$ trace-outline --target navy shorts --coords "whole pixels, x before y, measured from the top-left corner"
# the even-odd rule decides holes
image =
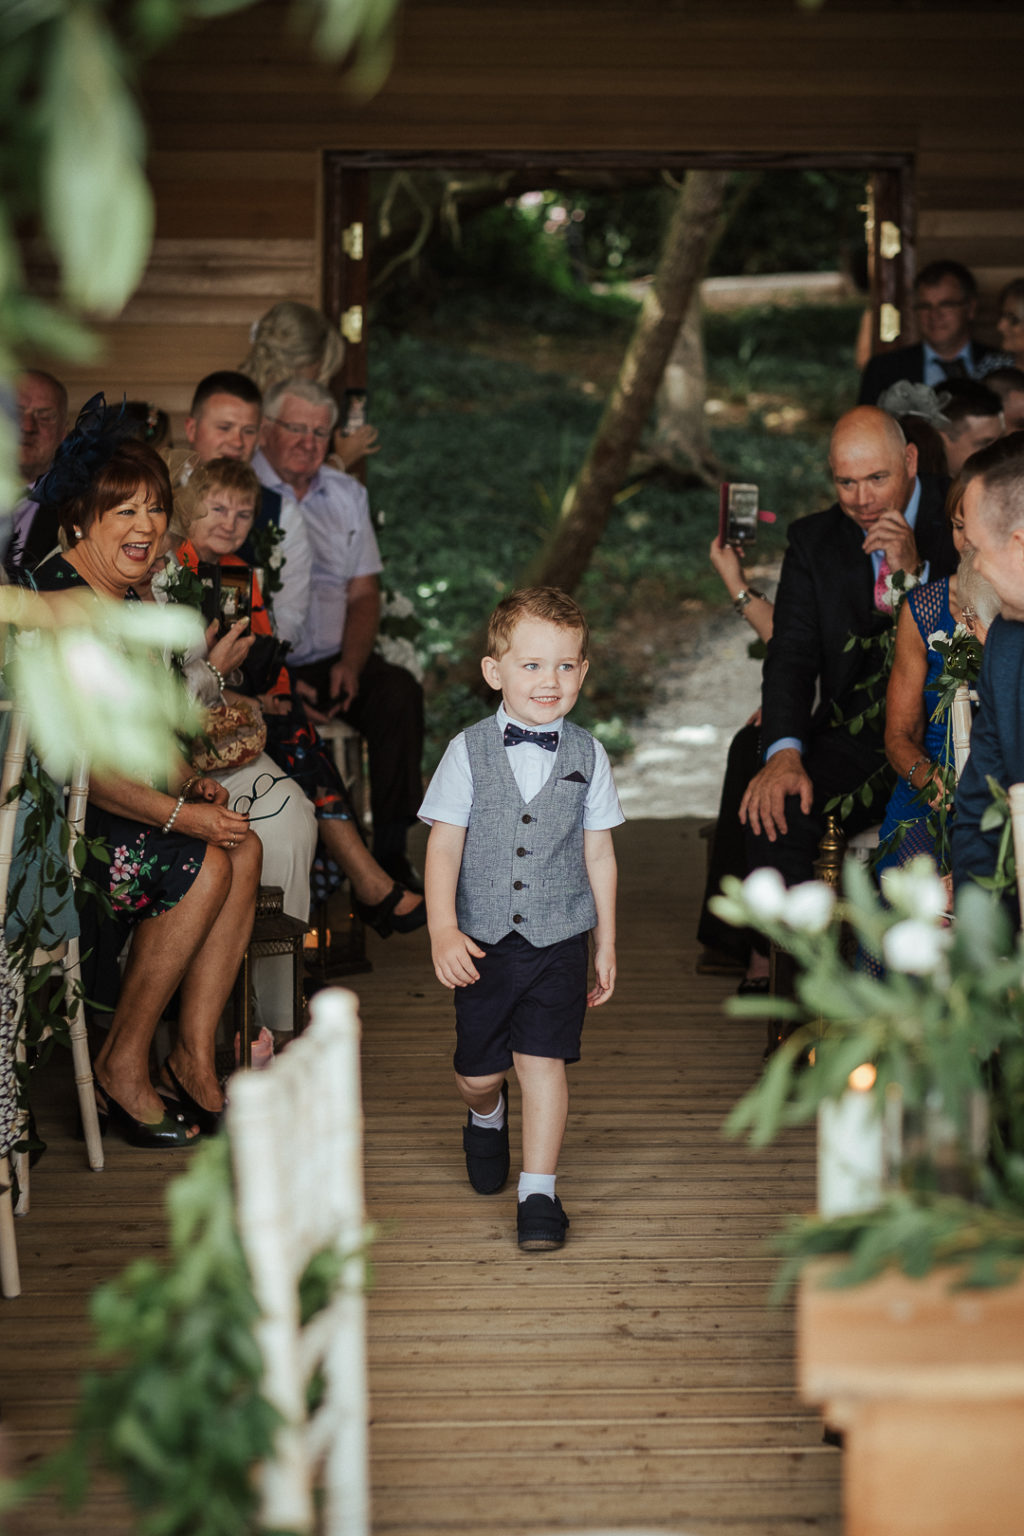
[[[586,1007],[589,946],[587,931],[549,946],[536,947],[514,931],[492,945],[474,940],[486,952],[484,959],[474,959],[480,980],[455,991],[456,1034],[455,1069],[461,1076],[478,1077],[506,1071],[512,1065],[513,1052],[574,1062],[578,1060]]]

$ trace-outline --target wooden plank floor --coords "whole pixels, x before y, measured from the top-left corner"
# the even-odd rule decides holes
[[[512,1087],[513,1181],[498,1197],[479,1198],[465,1182],[460,1131],[463,1117],[450,1083],[451,1003],[433,978],[425,935],[373,942],[374,973],[355,979],[363,1013],[367,1199],[370,1216],[382,1224],[370,1308],[374,1533],[391,1536],[509,1536],[631,1526],[703,1536],[788,1536],[839,1532],[839,1452],[822,1444],[820,1421],[794,1398],[792,1311],[764,1305],[773,1263],[761,1243],[783,1214],[813,1202],[812,1147],[805,1133],[758,1154],[720,1139],[722,1118],[759,1069],[763,1027],[725,1020],[719,1006],[731,982],[694,976],[694,930],[704,859],[695,821],[632,822],[617,835],[622,875],[618,989],[611,1003],[588,1017],[583,1060],[571,1073],[572,1105],[558,1188],[573,1225],[561,1253],[523,1255],[513,1241],[519,1093]],[[0,1307],[0,1401],[9,1462],[23,1465],[59,1443],[86,1355],[81,1323],[87,1289],[139,1253],[162,1250],[161,1189],[182,1155],[147,1155],[111,1141],[104,1175],[88,1174],[81,1147],[60,1131],[69,1096],[62,1086],[43,1124],[52,1146],[33,1177],[33,1213],[17,1224],[25,1295]],[[117,1491],[106,1486],[75,1516],[43,1503],[9,1522],[10,1536],[94,1536],[133,1529]]]

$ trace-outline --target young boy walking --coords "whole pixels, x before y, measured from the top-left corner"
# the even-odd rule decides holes
[[[583,613],[571,597],[552,587],[517,590],[491,616],[482,674],[503,697],[498,712],[453,739],[429,786],[419,814],[431,827],[426,858],[426,899],[435,973],[456,995],[456,1086],[469,1111],[462,1137],[469,1181],[479,1194],[497,1194],[506,1183],[510,1169],[507,1072],[514,1065],[521,1089],[523,1165],[518,1188],[517,1237],[520,1248],[534,1252],[562,1247],[569,1223],[555,1191],[557,1165],[568,1113],[567,1064],[578,1061],[585,1008],[606,1003],[614,990],[616,865],[610,829],[624,821],[605,751],[591,735],[567,720],[588,669],[588,629]],[[595,985],[587,992],[588,934],[593,930]]]

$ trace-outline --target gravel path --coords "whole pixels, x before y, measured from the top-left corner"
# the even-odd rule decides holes
[[[662,695],[642,721],[630,727],[637,746],[627,759],[615,766],[615,780],[626,817],[665,818],[716,815],[727,751],[733,735],[759,704],[761,663],[750,658],[747,651],[754,632],[729,610],[713,612],[692,625],[681,639],[679,656],[666,670]]]

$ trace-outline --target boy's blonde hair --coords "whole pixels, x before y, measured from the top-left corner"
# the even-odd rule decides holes
[[[525,618],[534,618],[580,634],[580,659],[586,659],[589,645],[589,630],[585,616],[576,602],[566,593],[556,587],[530,587],[516,590],[500,603],[490,617],[487,634],[487,655],[497,660],[511,648],[513,633],[518,623]]]
[[[195,462],[186,482],[176,488],[174,495],[174,514],[171,525],[171,531],[182,538],[188,537],[193,523],[204,515],[204,503],[211,490],[232,491],[252,496],[255,513],[259,511],[262,487],[254,471],[245,461],[221,456],[206,463]]]

